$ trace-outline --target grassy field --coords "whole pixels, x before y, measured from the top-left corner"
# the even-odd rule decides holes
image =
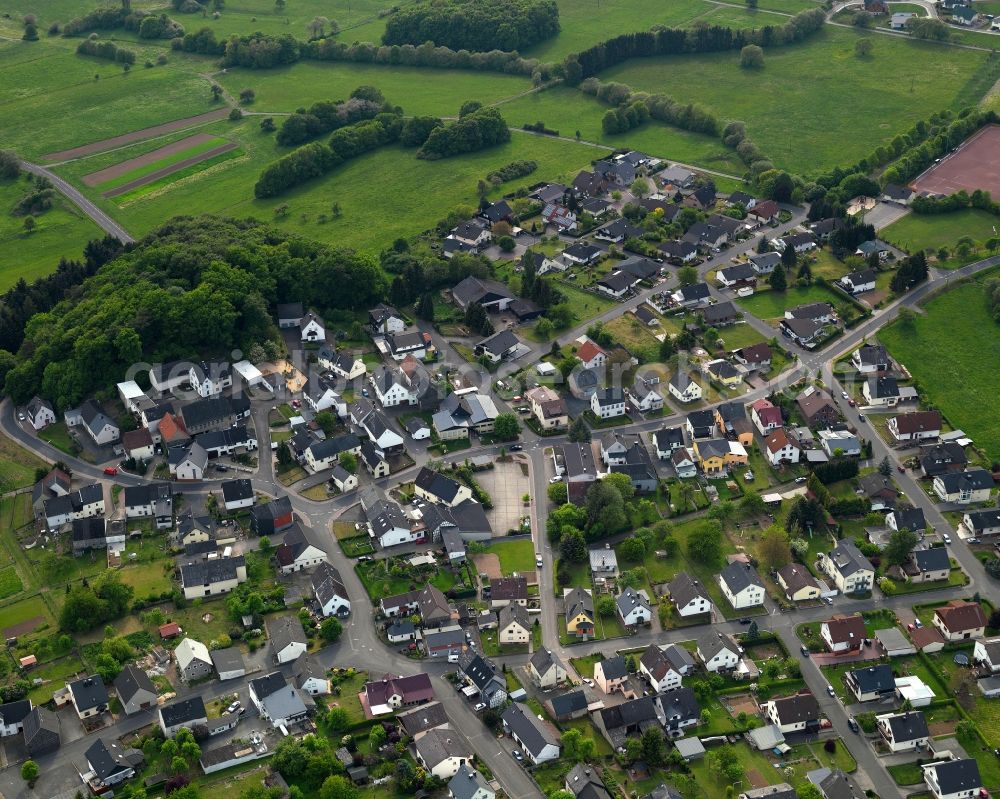
[[[19,120],[5,132],[4,146],[34,158],[56,151],[208,111],[213,108],[208,79],[196,73],[209,62],[175,57],[168,65],[146,69],[138,65],[126,74],[117,64],[77,56],[65,48],[76,46],[71,41],[55,39],[30,44],[18,42],[0,47],[0,70],[5,78],[0,89],[0,113],[6,118]]]
[[[245,153],[238,148],[219,153],[212,157],[186,167],[170,174],[164,175],[149,183],[136,187],[129,191],[114,198],[115,202],[119,204],[127,204],[155,194],[189,177],[193,177],[232,160],[241,158]]]
[[[882,230],[880,234],[881,238],[909,252],[915,252],[921,250],[936,250],[942,246],[953,247],[960,238],[968,236],[981,245],[996,235],[995,230],[998,223],[997,217],[985,211],[976,209],[966,209],[947,214],[925,215],[909,214]]]
[[[393,146],[354,160],[325,177],[269,201],[254,200],[251,190],[262,169],[280,155],[272,137],[259,132],[258,119],[248,118],[239,123],[219,122],[202,130],[238,141],[245,154],[173,183],[121,208],[91,192],[90,197],[120,220],[129,231],[140,236],[177,212],[226,214],[238,217],[253,216],[315,239],[376,253],[400,236],[411,236],[428,228],[458,204],[476,205],[476,185],[489,171],[517,159],[533,159],[540,165],[536,173],[504,185],[504,192],[545,179],[570,179],[602,152],[590,146],[529,135],[516,135],[510,143],[460,158],[449,159],[447,164],[417,160],[413,150]],[[80,179],[86,174],[153,149],[149,143],[65,165],[59,172],[87,192]],[[320,214],[329,217],[333,202],[341,204],[342,217],[322,224]],[[276,219],[274,208],[287,204],[289,213]],[[156,147],[168,143],[169,138],[156,142]]]
[[[737,299],[737,303],[754,316],[766,320],[777,319],[783,317],[785,311],[798,305],[816,302],[829,302],[836,306],[841,298],[829,290],[819,285],[812,285],[808,287],[791,286],[785,292],[765,291],[760,291],[749,297]]]
[[[24,217],[10,215],[10,209],[34,186],[24,181],[0,181],[0,292],[5,291],[22,278],[29,282],[55,270],[61,258],[80,258],[86,241],[102,236],[102,231],[76,208],[58,195],[51,209],[33,218],[36,226],[30,233],[24,230]],[[8,467],[5,463],[0,470]]]
[[[252,109],[257,112],[292,112],[301,106],[308,106],[318,101],[344,99],[359,85],[373,85],[379,87],[389,101],[403,107],[406,114],[417,115],[457,116],[461,103],[472,98],[488,104],[530,89],[530,83],[526,77],[493,73],[369,64],[319,62],[300,62],[291,66],[261,71],[232,69],[217,77],[220,84],[234,94],[247,87],[254,89],[257,95]]]
[[[515,572],[522,573],[536,569],[533,541],[526,539],[512,541],[497,541],[490,544],[486,551],[496,554],[499,558],[501,569],[504,575],[509,575]]]
[[[637,89],[667,93],[682,102],[701,102],[726,119],[743,119],[756,143],[777,165],[805,174],[815,174],[833,165],[854,162],[930,113],[951,106],[970,77],[985,60],[987,54],[878,35],[872,56],[863,59],[855,55],[856,31],[829,27],[799,45],[772,49],[765,54],[765,67],[759,71],[741,70],[736,52],[633,60],[603,73],[601,79],[620,81]],[[922,63],[920,87],[912,79],[885,83],[884,74],[905,74],[912,63]],[[777,108],[772,101],[781,98]]]
[[[631,314],[623,314],[604,325],[607,331],[616,343],[620,343],[642,362],[649,362],[658,361],[660,344],[648,327],[641,323]]]
[[[1000,457],[1000,421],[992,414],[983,414],[980,409],[990,407],[1000,391],[1000,378],[993,367],[1000,359],[1000,337],[985,305],[981,276],[979,281],[964,284],[932,300],[925,306],[926,314],[918,316],[911,326],[897,323],[882,329],[879,338],[895,358],[909,369],[921,388],[956,428],[962,428],[989,457]]]
[[[32,485],[35,481],[35,470],[46,465],[36,456],[16,444],[5,436],[0,436],[0,489],[5,490]]]
[[[603,132],[600,121],[608,108],[594,98],[575,89],[557,86],[551,89],[524,95],[498,105],[509,125],[516,127],[524,124],[542,121],[551,129],[559,131],[561,135],[573,137],[578,130],[583,140],[596,142],[613,147],[630,147],[652,153],[660,157],[739,175],[743,174],[744,168],[734,151],[725,147],[720,140],[709,136],[684,131],[651,121],[624,134],[608,135]]]

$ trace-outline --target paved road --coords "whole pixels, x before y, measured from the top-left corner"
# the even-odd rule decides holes
[[[130,243],[136,241],[124,228],[112,219],[79,191],[53,172],[41,166],[25,161],[21,161],[22,168],[33,174],[45,177],[52,183],[54,187],[106,232],[124,243]]]

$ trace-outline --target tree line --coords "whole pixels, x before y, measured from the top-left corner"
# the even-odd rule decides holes
[[[605,114],[602,125],[607,133],[624,132],[640,125],[649,119],[654,119],[679,128],[714,136],[718,134],[720,123],[712,113],[701,106],[691,103],[682,104],[667,95],[636,92],[627,85],[615,82],[603,82],[596,78],[587,78],[578,87],[585,93],[594,96],[601,102],[617,107]]]
[[[252,69],[265,69],[295,63],[300,59],[300,43],[290,34],[270,35],[258,32],[241,36],[233,35],[225,42],[221,64],[224,67],[238,66]]]
[[[322,312],[338,309],[368,307],[384,299],[387,282],[374,260],[342,248],[336,248],[273,229],[253,219],[237,220],[208,217],[176,217],[104,265],[54,305],[42,294],[42,306],[27,322],[16,360],[10,351],[0,352],[0,362],[9,365],[3,390],[19,405],[39,393],[63,410],[117,382],[131,365],[143,361],[154,363],[202,355],[228,357],[235,348],[247,353],[254,345],[279,338],[271,309],[275,303],[300,301]],[[12,309],[6,304],[0,312],[5,329]]]
[[[487,174],[486,180],[494,185],[499,185],[528,175],[532,173],[536,170],[538,165],[536,161],[532,160],[518,160],[509,163]]]
[[[347,101],[322,101],[315,103],[307,110],[298,111],[285,119],[276,136],[276,142],[282,146],[295,146],[348,125],[364,120],[372,119],[383,111],[392,112],[397,110],[387,104],[380,90],[370,86],[361,86],[354,90]]]
[[[428,42],[458,50],[487,51],[499,48],[506,51],[523,50],[557,35],[560,29],[558,8],[554,0],[495,0],[489,3],[473,2],[469,0],[434,0],[405,7],[389,17],[382,39],[384,45],[419,45]]]
[[[741,30],[715,25],[698,26],[690,29],[662,27],[651,31],[624,34],[602,42],[579,53],[568,56],[563,63],[563,72],[568,85],[576,85],[585,79],[632,58],[739,50],[750,44],[768,47],[796,43],[820,30],[825,22],[824,12],[818,8],[798,13],[783,26],[766,26],[756,29]]]
[[[157,14],[141,10],[132,10],[124,4],[120,7],[99,8],[80,17],[72,19],[62,27],[62,36],[71,37],[94,31],[123,29],[137,33],[143,39],[173,38],[184,35],[184,27],[164,14]]]
[[[451,125],[433,128],[423,145],[417,153],[418,159],[435,160],[482,149],[510,141],[510,131],[504,118],[496,108],[484,107],[465,115]]]
[[[125,64],[134,64],[136,60],[136,52],[117,45],[113,42],[99,40],[95,38],[88,38],[79,43],[76,50],[77,54],[93,56]]]
[[[254,187],[255,198],[263,198],[276,196],[296,186],[327,173],[346,161],[384,145],[398,140],[403,127],[402,115],[394,113],[380,113],[376,118],[359,122],[336,130],[327,144],[316,142],[301,147],[265,168]]]

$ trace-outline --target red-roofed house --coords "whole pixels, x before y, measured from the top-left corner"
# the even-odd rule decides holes
[[[177,442],[188,440],[190,437],[186,430],[183,421],[168,411],[159,422],[158,433],[161,441],[166,445]]]
[[[180,635],[182,631],[177,622],[170,622],[160,626],[158,631],[162,641],[163,640],[171,639]]]
[[[368,715],[373,717],[392,713],[403,707],[425,703],[434,699],[435,695],[430,677],[426,672],[406,677],[395,676],[388,674],[381,680],[368,682],[364,685],[359,698]]]
[[[577,350],[577,356],[582,362],[585,368],[596,368],[603,367],[607,361],[607,355],[605,351],[594,342],[588,338]]]
[[[765,436],[784,425],[780,408],[776,406],[768,400],[763,398],[757,400],[751,404],[751,418],[760,433]]]
[[[834,653],[843,653],[860,648],[866,635],[864,620],[860,615],[848,616],[838,614],[821,624],[820,636],[830,651]]]
[[[777,221],[780,210],[778,203],[773,200],[764,200],[756,203],[753,208],[748,211],[748,216],[751,220],[760,222],[762,224],[770,224]]]
[[[800,454],[799,446],[787,436],[783,428],[778,428],[765,437],[764,444],[764,451],[771,465],[776,466],[782,463],[798,463]]]
[[[973,638],[980,638],[984,636],[987,620],[981,606],[976,602],[969,602],[962,600],[953,600],[946,605],[935,610],[933,621],[934,625],[948,641],[955,641]]]

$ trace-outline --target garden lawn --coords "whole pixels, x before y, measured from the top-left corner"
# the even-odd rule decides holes
[[[602,128],[602,118],[609,108],[593,97],[573,88],[558,85],[549,89],[520,96],[500,102],[497,106],[511,127],[520,127],[527,123],[544,122],[549,129],[556,130],[563,136],[574,137],[578,130],[583,140],[618,148],[625,147],[639,149],[661,157],[740,176],[745,170],[735,151],[725,146],[720,139],[706,135],[686,131],[652,120],[625,133],[607,135]]]
[[[746,121],[749,135],[776,165],[808,176],[860,159],[931,113],[954,106],[966,85],[986,59],[987,54],[889,36],[875,36],[873,55],[859,59],[854,50],[859,34],[853,30],[829,26],[798,45],[767,49],[762,70],[741,70],[738,52],[635,59],[601,73],[601,79],[622,82],[638,90],[666,93],[681,102],[698,102],[725,118]],[[885,83],[885,74],[908,74],[914,62],[922,65],[919,88],[912,79]],[[781,97],[781,113],[774,113],[771,99]]]
[[[690,764],[690,768],[698,786],[703,792],[705,799],[723,799],[726,795],[727,784],[724,777],[719,773],[713,770],[705,757]],[[741,741],[733,747],[745,774],[752,770],[757,772],[770,783],[780,781],[780,776],[775,768],[764,754],[751,749],[746,743]],[[698,727],[698,734],[703,735],[703,728]],[[730,718],[728,729],[732,729],[732,722]]]
[[[589,738],[593,740],[595,744],[595,752],[598,758],[608,757],[613,754],[611,747],[603,735],[597,732],[596,728],[590,722],[588,717],[582,718],[560,723],[563,732],[572,729],[578,730],[584,738]]]
[[[613,340],[627,348],[641,362],[653,362],[659,360],[659,353],[660,343],[650,331],[648,327],[638,321],[634,315],[624,313],[604,325],[605,331],[612,336]]]
[[[201,129],[238,142],[244,155],[229,159],[120,206],[84,186],[80,179],[91,171],[139,154],[149,147],[123,149],[112,162],[107,155],[60,167],[60,173],[136,235],[144,234],[177,213],[213,213],[241,217],[252,216],[305,237],[376,253],[400,237],[409,237],[427,229],[458,205],[477,205],[476,185],[489,172],[518,159],[535,160],[540,167],[533,174],[503,185],[503,193],[544,180],[571,181],[578,171],[604,153],[592,146],[528,135],[514,135],[511,142],[468,155],[435,162],[416,159],[414,150],[392,145],[353,160],[324,176],[270,200],[254,200],[253,187],[263,169],[286,152],[274,144],[274,137],[259,132],[259,118],[249,117],[238,123],[226,121]],[[588,294],[584,304],[603,310],[611,304]],[[340,205],[340,218],[333,219],[332,204]],[[275,213],[283,205],[287,212]]]
[[[0,488],[4,491],[31,485],[35,482],[35,469],[48,466],[41,459],[21,447],[13,441],[5,436],[0,436]],[[22,523],[30,521],[32,517],[28,516],[22,519]]]
[[[0,181],[0,292],[6,291],[23,277],[28,283],[55,270],[61,258],[80,259],[84,245],[91,239],[101,237],[102,231],[88,218],[74,206],[57,194],[52,208],[32,218],[36,227],[29,233],[24,229],[25,216],[11,216],[10,210],[23,195],[34,189],[34,184],[19,180],[15,181]]]
[[[718,329],[724,346],[727,351],[731,351],[763,342],[766,340],[756,329],[749,324],[743,324],[731,325]]]
[[[61,658],[41,665],[30,672],[30,679],[41,679],[45,681],[42,685],[33,687],[27,697],[36,705],[42,705],[51,700],[53,693],[63,687],[68,679],[84,670],[84,665],[80,659],[74,655]]]
[[[879,337],[895,359],[906,366],[920,386],[921,391],[947,417],[950,424],[965,431],[990,458],[1000,457],[1000,419],[994,414],[983,414],[980,409],[992,407],[1000,391],[1000,376],[994,366],[1000,361],[1000,329],[990,316],[984,300],[981,275],[978,280],[956,287],[925,304],[926,313],[916,317],[911,326],[895,323],[883,329]]]
[[[989,239],[995,237],[994,229],[998,218],[981,209],[965,209],[951,213],[924,215],[910,213],[888,226],[880,232],[880,237],[904,250],[912,253],[922,250],[936,250],[942,246],[953,247],[959,239],[968,236],[981,246]]]
[[[816,302],[829,302],[835,305],[843,299],[822,286],[813,284],[807,287],[790,286],[784,293],[771,290],[760,291],[749,297],[737,299],[737,304],[741,306],[748,312],[761,319],[770,321],[782,318],[785,311],[798,305]]]
[[[536,570],[534,545],[530,539],[521,539],[513,541],[499,541],[491,543],[487,548],[487,552],[495,553],[499,557],[501,569],[504,575],[509,575],[515,572],[521,573]]]

